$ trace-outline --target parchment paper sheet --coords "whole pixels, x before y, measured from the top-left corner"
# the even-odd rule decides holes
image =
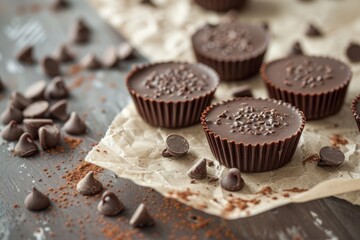
[[[351,99],[360,93],[360,65],[351,64],[354,74],[345,105],[337,115],[321,120],[308,122],[293,160],[281,169],[265,173],[243,174],[246,184],[242,192],[230,194],[220,188],[216,178],[220,178],[226,170],[215,161],[215,166],[208,167],[209,179],[192,183],[186,173],[195,162],[204,157],[214,160],[200,125],[180,130],[157,129],[146,124],[138,115],[132,103],[126,107],[114,120],[103,139],[87,156],[85,160],[112,170],[120,176],[131,179],[138,184],[151,187],[166,196],[175,198],[188,205],[206,212],[230,219],[254,215],[291,202],[301,202],[360,189],[359,134],[350,110]],[[285,55],[293,41],[300,40],[306,53],[328,55],[347,61],[343,52],[350,40],[360,40],[360,1],[356,0],[333,1],[319,0],[312,3],[301,3],[300,1],[254,0],[246,10],[238,18],[254,22],[265,20],[270,23],[272,41],[267,54],[268,61]],[[194,29],[209,21],[215,23],[224,19],[228,16],[206,12],[193,5],[190,0],[158,0],[159,8],[154,8],[141,5],[136,0],[92,0],[102,15],[127,36],[138,49],[149,58],[155,60],[175,59],[193,61],[189,39]],[[303,163],[309,156],[317,153],[322,146],[331,144],[331,138],[338,133],[348,144],[339,145],[346,155],[346,161],[341,167],[334,169],[320,168],[313,162]],[[160,157],[164,146],[164,140],[168,134],[178,132],[187,138],[191,146],[188,156],[180,159],[171,159]],[[307,22],[313,22],[320,26],[325,33],[325,38],[313,39],[303,37]],[[252,85],[256,97],[266,97],[264,86],[258,76],[246,82]],[[221,85],[216,94],[216,101],[227,99],[232,88],[242,83]],[[336,196],[360,205],[360,191]]]

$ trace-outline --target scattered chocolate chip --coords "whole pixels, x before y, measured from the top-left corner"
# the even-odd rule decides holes
[[[289,56],[302,55],[304,55],[301,44],[299,44],[301,43],[297,41],[293,43],[289,52]]]
[[[20,110],[13,105],[11,104],[9,104],[1,115],[1,120],[3,124],[7,124],[12,120],[13,120],[18,123],[20,123],[21,122],[23,118],[23,114],[22,114],[21,110]]]
[[[116,48],[114,47],[109,47],[105,52],[104,59],[103,57],[102,65],[106,67],[107,68],[111,68],[116,67],[119,62],[119,60]]]
[[[84,57],[81,62],[81,64],[84,68],[88,69],[92,69],[93,70],[98,69],[102,67],[102,63],[98,60],[95,54],[90,53]]]
[[[244,186],[244,181],[241,176],[240,170],[236,168],[231,168],[221,180],[221,182],[220,183],[222,188],[228,191],[237,191],[241,190]]]
[[[71,32],[71,37],[73,42],[76,43],[81,44],[89,42],[89,41],[91,37],[91,30],[84,20],[82,19],[78,19],[74,24],[72,27]]]
[[[97,208],[100,213],[107,216],[114,216],[118,214],[122,211],[123,211],[124,207],[122,203],[113,192],[107,191],[105,191],[102,195],[102,196]]]
[[[39,138],[39,142],[43,150],[44,150],[56,147],[59,144],[60,140],[60,133],[59,129],[55,126],[51,125],[47,125],[40,127],[38,131]]]
[[[51,10],[55,11],[55,12],[59,11],[64,10],[70,7],[70,3],[66,0],[53,0],[53,1],[50,6]]]
[[[95,195],[101,192],[103,188],[101,182],[97,180],[94,176],[94,172],[90,171],[84,178],[79,181],[76,188],[78,193],[79,193],[82,195]]]
[[[29,99],[36,100],[43,99],[44,97],[44,92],[47,84],[46,81],[42,80],[41,80],[34,83],[27,88],[24,93],[24,96]]]
[[[73,53],[69,50],[68,46],[64,44],[64,45],[59,46],[55,54],[56,59],[60,62],[66,63],[71,62],[75,59],[75,57]]]
[[[337,148],[330,146],[326,146],[321,148],[319,154],[320,156],[320,160],[317,165],[321,167],[337,167],[341,165],[345,160],[345,156],[343,152]]]
[[[33,139],[37,139],[38,137],[38,131],[40,127],[47,125],[53,125],[53,121],[50,119],[35,119],[29,118],[31,119],[24,119],[23,121],[25,129],[25,131],[29,133]]]
[[[64,124],[63,129],[69,134],[76,135],[80,135],[86,132],[87,127],[85,123],[76,112],[72,112],[69,118]]]
[[[169,150],[165,149],[162,151],[162,156],[165,157],[174,157],[167,151]]]
[[[269,29],[269,23],[264,21],[260,23],[261,27],[265,30],[268,31]]]
[[[306,31],[306,35],[310,37],[319,37],[323,35],[323,34],[320,29],[316,26],[314,24],[310,23],[308,26],[307,30]]]
[[[27,64],[33,64],[35,61],[33,54],[33,46],[26,46],[16,54],[16,59],[20,62]]]
[[[132,46],[128,43],[126,42],[121,43],[118,47],[118,56],[119,60],[125,60],[131,57],[132,56],[134,51]]]
[[[155,223],[154,219],[151,217],[143,203],[141,203],[136,210],[132,216],[129,222],[131,226],[140,228],[153,226]]]
[[[251,91],[251,86],[246,84],[236,88],[233,92],[232,95],[233,98],[246,97],[253,97],[252,90]]]
[[[49,112],[50,116],[64,122],[65,121],[69,118],[69,114],[67,112],[67,100],[63,99],[64,100],[61,100],[52,105],[49,109]]]
[[[35,211],[40,211],[45,209],[49,207],[50,205],[50,199],[46,195],[39,191],[34,187],[33,186],[32,192],[26,196],[25,200],[24,201],[25,206],[28,210]]]
[[[47,112],[48,108],[49,108],[49,104],[47,101],[41,100],[42,101],[38,101],[31,104],[23,110],[23,116],[26,118],[43,118]]]
[[[189,150],[189,144],[187,140],[182,136],[177,134],[171,134],[167,136],[166,141],[166,148],[169,153],[173,156],[176,157],[180,157],[186,154]]]
[[[3,128],[1,132],[1,136],[4,140],[11,141],[17,141],[24,132],[22,128],[14,121],[12,120]]]
[[[347,48],[346,50],[346,54],[349,60],[354,63],[360,62],[360,44],[353,42],[351,42]]]
[[[65,86],[65,82],[62,77],[55,77],[47,86],[45,90],[44,95],[46,99],[62,99],[68,97],[69,91],[66,85]]]
[[[51,57],[47,56],[48,57],[44,57],[41,61],[41,67],[45,75],[49,77],[53,77],[60,76],[61,74],[60,66],[59,61]]]
[[[199,180],[203,179],[207,177],[207,162],[205,158],[198,162],[192,167],[188,173],[188,176],[191,178]]]
[[[32,100],[27,98],[22,94],[16,91],[15,91],[11,93],[10,100],[11,104],[17,108],[21,110],[22,110],[28,106],[32,103]]]
[[[36,144],[34,142],[30,134],[26,132],[22,134],[18,142],[15,146],[15,147],[14,151],[15,155],[22,157],[28,157],[33,155],[37,153],[38,152],[38,148]]]

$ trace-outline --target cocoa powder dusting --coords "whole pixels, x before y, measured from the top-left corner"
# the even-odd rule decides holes
[[[320,161],[320,156],[317,154],[313,154],[309,156],[301,162],[303,163],[301,164],[305,165],[307,163],[316,162],[316,163]]]
[[[285,189],[282,191],[297,193],[299,193],[307,191],[309,189],[302,189],[295,187],[290,189]]]
[[[333,134],[335,135],[331,136],[330,141],[332,146],[335,147],[339,148],[340,145],[344,145],[348,144],[348,140],[343,137],[339,134]]]
[[[76,148],[81,144],[83,140],[80,138],[68,137],[64,137],[65,144],[66,143],[67,143],[71,149],[75,149]]]

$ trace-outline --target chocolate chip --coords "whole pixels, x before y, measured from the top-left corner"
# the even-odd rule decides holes
[[[188,173],[188,176],[191,178],[199,180],[203,179],[207,177],[207,170],[206,165],[207,167],[207,162],[205,158],[198,162],[192,167]]]
[[[16,55],[16,59],[20,62],[27,64],[31,64],[35,63],[35,60],[33,54],[33,46],[25,46],[24,48],[19,51]]]
[[[154,0],[141,0],[140,3],[144,5],[147,5],[152,7],[156,7],[157,5],[152,1]]]
[[[151,217],[143,203],[141,203],[136,210],[132,216],[129,222],[131,226],[140,228],[153,226],[155,223],[154,219]]]
[[[353,42],[351,42],[347,48],[346,50],[346,54],[348,58],[351,62],[356,63],[360,62],[360,44]]]
[[[246,97],[253,97],[252,91],[250,85],[243,85],[239,87],[238,87],[233,91],[232,96],[233,98]]]
[[[132,46],[128,43],[125,42],[121,43],[118,47],[118,56],[119,60],[125,60],[129,58],[133,55],[133,51],[134,51]]]
[[[264,21],[260,23],[261,27],[265,30],[268,31],[269,29],[269,23]]]
[[[84,178],[79,181],[76,188],[78,193],[79,193],[82,195],[95,195],[101,192],[103,188],[101,182],[97,180],[94,176],[94,172],[90,171]]]
[[[81,62],[81,64],[84,68],[93,70],[98,69],[102,67],[102,63],[99,61],[95,55],[95,54],[90,53],[84,57]]]
[[[73,42],[76,43],[81,44],[89,42],[89,41],[91,37],[91,30],[84,20],[82,19],[78,19],[74,24],[71,29],[71,37]]]
[[[49,109],[49,112],[50,116],[64,122],[65,121],[69,118],[69,114],[67,112],[67,100],[63,99],[64,100],[61,100],[52,105]]]
[[[59,11],[64,10],[70,7],[70,3],[66,0],[53,0],[53,1],[50,6],[51,9],[56,12]]]
[[[171,134],[167,136],[166,141],[166,148],[169,153],[173,156],[176,157],[180,157],[186,154],[189,150],[189,144],[187,140],[182,136],[177,134]]]
[[[62,99],[68,97],[69,93],[68,89],[62,77],[55,77],[47,86],[45,90],[44,95],[46,99]]]
[[[323,35],[323,34],[320,29],[316,26],[314,24],[310,23],[308,26],[307,30],[306,31],[306,35],[310,37],[319,37]]]
[[[44,92],[47,84],[46,81],[42,80],[41,80],[34,83],[27,88],[24,93],[24,96],[29,99],[36,100],[43,99],[44,97]]]
[[[64,130],[69,134],[76,135],[80,135],[86,132],[87,127],[84,121],[80,118],[76,112],[72,112],[69,118],[65,123],[63,127]]]
[[[21,122],[23,118],[23,114],[22,114],[21,110],[20,110],[11,104],[7,106],[7,107],[1,115],[1,120],[3,124],[7,124],[12,120],[13,120],[18,123],[20,123]]]
[[[301,46],[300,42],[297,41],[293,43],[289,52],[289,56],[302,55],[304,55],[304,53]]]
[[[69,50],[68,46],[64,44],[64,45],[59,46],[55,54],[56,59],[60,62],[66,63],[71,62],[75,59],[75,57],[73,53]]]
[[[323,166],[330,167],[337,167],[341,165],[345,160],[345,156],[343,152],[337,148],[329,146],[326,146],[321,148],[319,153],[320,157],[320,160],[317,165],[321,167],[325,167]]]
[[[38,131],[39,139],[40,144],[43,150],[44,150],[56,147],[59,144],[60,140],[60,133],[59,129],[55,126],[51,125],[47,125],[40,127]]]
[[[116,67],[119,61],[117,51],[115,47],[109,47],[105,52],[104,57],[102,62],[105,67],[110,68]]]
[[[49,207],[50,205],[50,201],[48,197],[46,195],[39,191],[34,187],[33,186],[32,192],[26,196],[26,197],[24,201],[25,206],[28,210],[35,211],[40,211],[45,209]]]
[[[32,100],[26,97],[22,94],[16,91],[14,91],[13,93],[12,91],[10,98],[11,104],[15,106],[17,108],[21,110],[22,110],[28,106],[32,103]]]
[[[114,193],[109,191],[105,191],[102,195],[100,202],[99,202],[97,207],[98,211],[104,215],[109,216],[114,216],[120,213],[124,208],[124,206]]]
[[[11,141],[17,141],[23,133],[24,132],[22,128],[14,121],[12,120],[3,128],[1,132],[1,136],[4,140]]]
[[[41,100],[43,101],[38,101],[31,104],[23,110],[23,116],[26,118],[41,118],[45,116],[49,107],[49,103],[47,101]]]
[[[28,157],[33,155],[37,153],[38,152],[38,148],[36,144],[34,142],[30,134],[26,132],[22,134],[18,142],[15,146],[15,147],[14,151],[15,155],[22,157]]]
[[[228,191],[237,191],[241,190],[244,186],[244,181],[241,176],[240,170],[236,168],[231,168],[221,180],[221,182],[220,183],[222,188]]]
[[[41,67],[43,71],[46,76],[51,77],[60,76],[61,74],[60,66],[59,62],[55,59],[51,57],[47,56],[48,57],[44,57],[41,61]]]
[[[3,81],[1,77],[0,78],[0,92],[4,90],[5,88],[4,82]]]
[[[162,156],[165,157],[174,157],[167,151],[169,150],[165,149],[162,151]]]
[[[47,125],[53,125],[53,121],[50,119],[24,119],[23,121],[26,132],[27,132],[31,135],[33,139],[37,139],[38,137],[38,131],[40,127]]]

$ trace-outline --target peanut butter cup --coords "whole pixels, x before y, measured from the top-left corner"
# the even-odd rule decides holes
[[[359,133],[360,131],[360,95],[358,95],[352,102],[351,108],[353,115],[358,127]]]
[[[327,57],[298,55],[273,61],[262,66],[261,70],[261,74],[267,88],[270,97],[288,102],[302,110],[308,120],[318,119],[332,115],[338,112],[342,106],[344,101],[348,86],[352,76],[352,72],[348,66],[340,61]]]
[[[197,61],[207,65],[211,67],[217,71],[222,81],[236,81],[246,79],[258,73],[266,51],[269,40],[269,36],[266,30],[265,30],[259,25],[235,22],[230,22],[217,25],[206,25],[198,30],[192,37],[192,42],[193,48]]]
[[[246,5],[247,1],[248,0],[194,0],[194,2],[203,8],[208,10],[220,12],[225,12],[233,9],[235,10],[239,10],[243,8]]]
[[[165,62],[161,63],[155,63],[136,66],[127,76],[126,81],[127,87],[133,99],[140,116],[147,122],[152,125],[157,127],[178,128],[190,126],[199,122],[201,113],[206,106],[210,105],[219,82],[219,78],[215,71],[208,67],[202,64],[195,64],[171,62]]]
[[[202,114],[201,123],[203,128],[212,152],[216,159],[222,164],[230,168],[237,168],[244,172],[261,172],[276,169],[282,166],[290,161],[296,149],[305,124],[305,118],[302,112],[290,104],[272,99],[267,99],[239,98],[208,106]]]

